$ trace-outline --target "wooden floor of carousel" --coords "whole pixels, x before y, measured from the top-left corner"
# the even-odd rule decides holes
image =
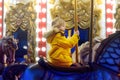
[[[15,79],[11,79],[9,77],[11,77],[10,74],[14,74],[12,76],[13,77],[18,73],[14,73],[17,72],[22,71],[22,73],[19,80],[120,80],[120,75],[119,77],[120,71],[120,36],[120,32],[116,32],[108,37],[107,39],[103,40],[97,51],[97,54],[96,54],[94,63],[90,63],[88,66],[76,67],[77,68],[73,67],[68,68],[60,67],[56,67],[49,64],[42,58],[41,57],[37,64],[31,65],[26,68],[25,66],[23,69],[24,70],[20,70],[22,67],[22,65],[20,69],[20,66],[17,66],[17,68],[12,70],[13,71],[8,71],[11,70],[9,67],[9,70],[7,71],[2,75],[7,78],[5,79],[6,80],[13,80]],[[14,72],[9,74],[7,72]]]

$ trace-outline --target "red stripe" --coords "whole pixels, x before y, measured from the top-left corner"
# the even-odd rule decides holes
[[[113,8],[113,5],[109,3],[107,3],[106,4],[106,37],[108,37],[111,33],[112,35],[112,30],[111,32],[107,32],[107,28],[113,29],[113,22],[111,21],[112,22],[107,22],[107,20],[109,17],[112,21],[113,19],[113,13],[110,12],[109,14],[107,11],[107,9],[111,9],[112,12]],[[105,1],[107,2],[107,0]]]
[[[44,13],[42,12],[42,8],[48,9],[46,7],[46,3],[42,3],[42,1],[39,5],[41,6],[41,11],[40,9],[41,12],[39,14],[39,18],[41,21],[41,23],[40,21],[38,25],[39,27],[37,28],[43,29],[41,28],[46,28],[46,22],[42,22],[42,19],[45,18],[46,20],[46,13]],[[42,47],[46,47],[46,42],[41,41],[43,36],[43,32],[42,31],[38,33],[38,37],[41,39],[38,43],[38,47],[40,48],[40,51],[38,51],[38,56],[42,56],[40,55],[45,56],[46,56],[46,51],[42,51]]]
[[[0,34],[1,32],[0,38],[2,38],[3,28],[3,27],[1,24],[0,28]],[[2,20],[3,16],[2,11],[4,9],[0,10],[0,16],[2,16],[2,18],[0,20],[0,25],[1,23],[2,25]],[[3,5],[2,7],[3,3],[4,2],[0,2],[0,7],[3,8]]]

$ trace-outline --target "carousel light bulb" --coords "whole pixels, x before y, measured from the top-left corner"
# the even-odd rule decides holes
[[[35,6],[35,9],[38,14],[41,12],[41,6],[39,4]]]
[[[38,11],[41,12],[41,6],[37,5],[36,4],[35,9],[36,11],[40,10]]]
[[[27,46],[25,45],[24,44],[23,49],[27,49]]]
[[[41,12],[41,9],[37,9],[36,12],[39,13]]]
[[[1,31],[0,33],[0,37],[2,35]]]
[[[36,22],[37,23],[41,22],[41,19],[38,19],[37,17]]]
[[[46,22],[46,18],[42,18],[42,22]]]
[[[40,48],[38,47],[36,47],[36,52],[40,51]]]
[[[111,4],[113,2],[111,0],[107,0],[106,2],[107,4]]]
[[[42,38],[42,42],[46,42],[46,38]]]
[[[36,0],[36,3],[41,3],[41,0]]]
[[[42,12],[45,13],[46,13],[46,8],[42,8]]]
[[[37,42],[41,41],[41,39],[37,37],[36,39],[36,43]]]
[[[112,21],[111,18],[107,18],[107,22],[111,22]]]
[[[2,27],[2,24],[0,22],[0,27]]]
[[[112,0],[110,1],[112,5],[116,4],[115,0]]]
[[[42,51],[45,52],[46,51],[46,47],[42,47]]]
[[[40,30],[42,29],[38,28],[36,29],[36,33],[38,33],[42,31]]]
[[[2,16],[0,14],[0,19],[2,19]]]
[[[0,0],[1,3],[3,1],[1,0]]]
[[[110,8],[108,8],[107,11],[107,13],[111,13],[112,12]]]
[[[111,28],[107,28],[107,32],[111,32],[113,30]]]
[[[46,3],[46,0],[42,0],[42,3]]]
[[[2,11],[2,7],[0,7],[0,11]]]
[[[38,60],[41,58],[37,57],[35,59],[36,61],[40,61]]]

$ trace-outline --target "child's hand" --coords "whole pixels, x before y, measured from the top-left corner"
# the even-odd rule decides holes
[[[79,31],[77,30],[76,29],[75,34],[78,34],[79,36]]]

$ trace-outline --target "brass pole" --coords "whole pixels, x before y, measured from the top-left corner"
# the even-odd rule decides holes
[[[93,32],[92,29],[93,31],[92,27],[94,26],[93,23],[93,17],[94,13],[93,15],[94,7],[94,0],[91,0],[91,13],[90,24],[89,35],[89,39],[90,45],[89,46],[90,48],[89,53],[90,51],[89,56],[89,63],[93,62],[92,61],[92,39],[93,35],[92,37]]]
[[[76,32],[78,30],[78,26],[77,13],[77,0],[75,0],[75,4],[74,9],[75,10],[74,13],[74,18],[75,28],[74,26]],[[75,48],[76,46],[76,61],[78,64],[78,44],[76,44]]]

